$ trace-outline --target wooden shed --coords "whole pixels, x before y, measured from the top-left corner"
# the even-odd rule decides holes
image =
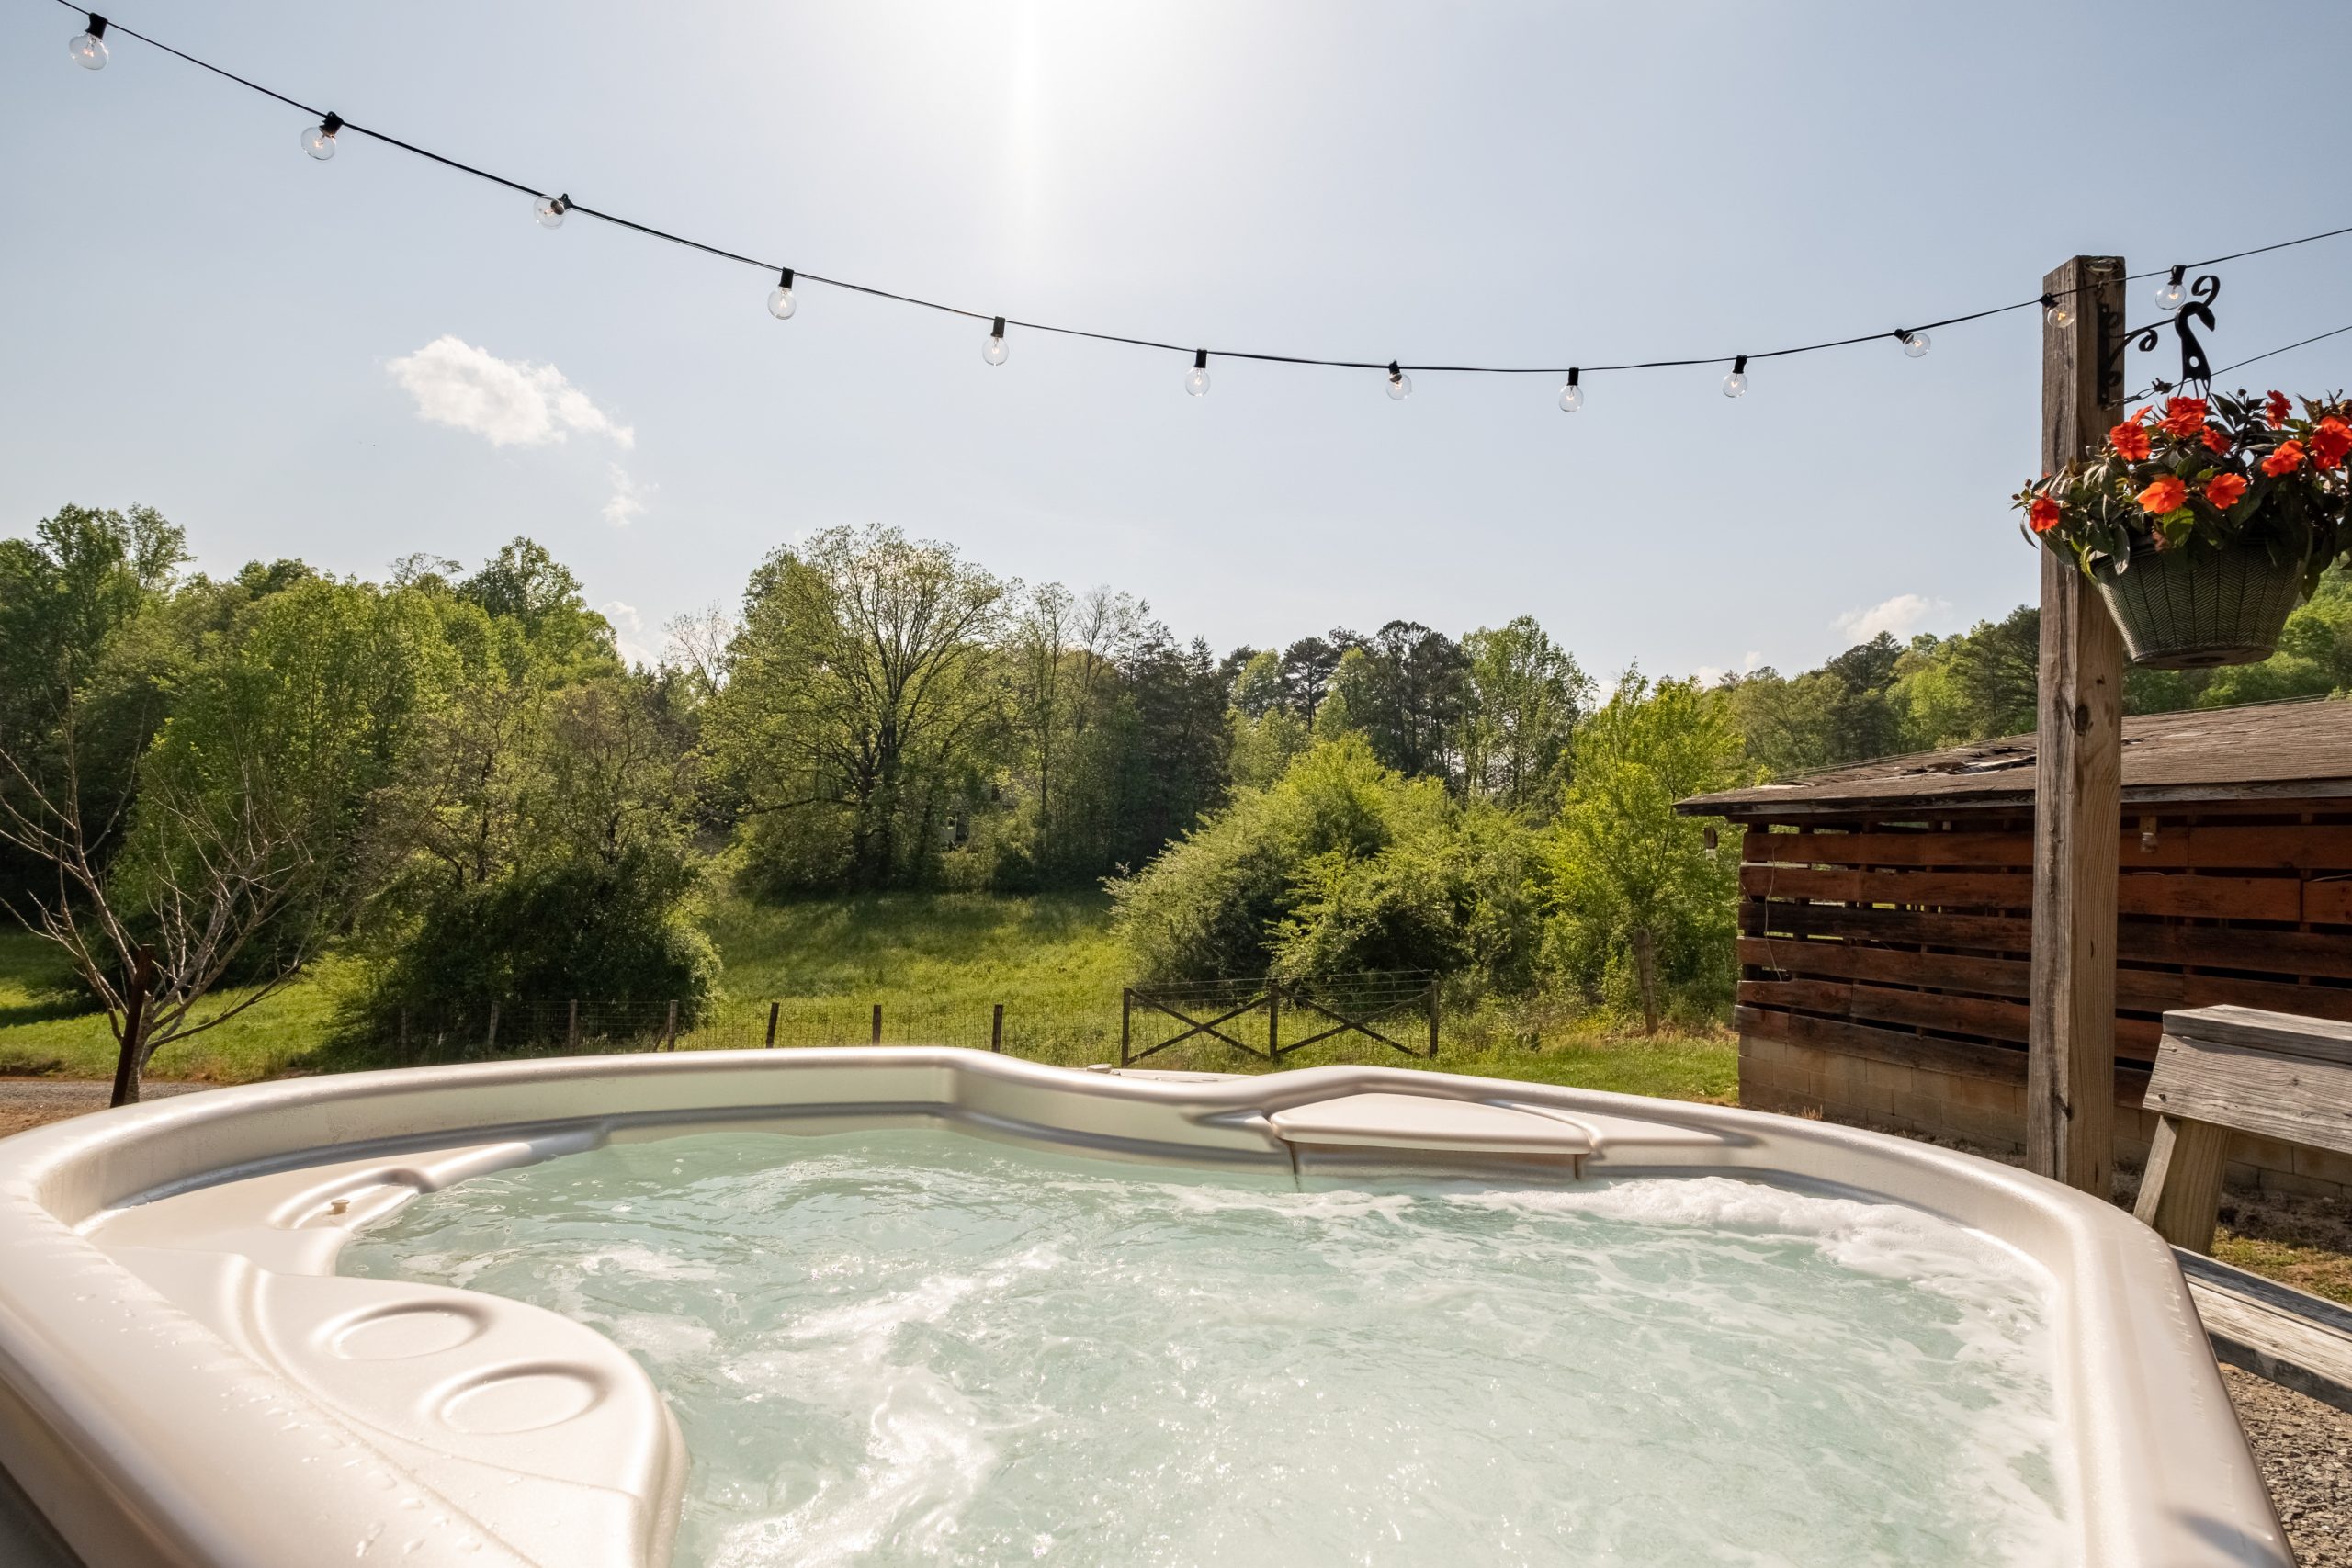
[[[1728,818],[1741,859],[1736,1010],[1742,1103],[2018,1150],[2023,1146],[2036,743],[2031,736],[1843,767],[1793,781],[1684,800],[1681,811]],[[2115,1040],[2118,1153],[2137,1162],[2154,1129],[2139,1107],[2165,1010],[2229,1003],[2352,1021],[2352,701],[2312,701],[2137,717],[2123,722]],[[2233,1148],[2232,1178],[2243,1185],[2352,1197],[2352,1158],[2247,1138]]]

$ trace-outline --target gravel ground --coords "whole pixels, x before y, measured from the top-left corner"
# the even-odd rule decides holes
[[[2232,1366],[2221,1369],[2242,1425],[2259,1462],[2301,1568],[2352,1568],[2352,1416]]]
[[[2352,1416],[2233,1367],[2221,1369],[2242,1425],[2261,1466],[2301,1568],[2352,1568]],[[77,1080],[0,1078],[0,1136],[106,1106],[109,1084]],[[153,1082],[143,1087],[149,1098],[188,1092],[207,1086]]]
[[[106,1108],[112,1089],[110,1082],[44,1078],[0,1078],[0,1137],[71,1116]],[[204,1085],[148,1081],[141,1087],[144,1097],[153,1099],[188,1092],[209,1087]]]

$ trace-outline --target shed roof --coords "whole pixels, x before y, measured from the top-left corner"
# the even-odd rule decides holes
[[[2122,723],[2122,796],[2128,805],[2352,796],[2352,701],[2308,700],[2128,717]],[[2032,804],[2037,741],[2026,734],[1953,749],[1850,764],[1781,783],[1694,797],[1678,804],[1687,813],[1739,817],[1843,813],[1900,806],[1975,810]]]

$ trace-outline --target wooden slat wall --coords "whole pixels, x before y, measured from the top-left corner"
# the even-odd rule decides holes
[[[1737,1025],[1746,1032],[1903,1061],[1977,1062],[1979,1077],[2022,1073],[2032,898],[2030,819],[1960,816],[1928,821],[1749,826],[1742,845]],[[2134,1065],[2153,1060],[2163,1010],[2226,1002],[2352,1021],[2352,813],[2338,802],[2267,803],[2257,812],[2201,808],[2196,815],[2127,816],[2120,844],[2117,1054]]]

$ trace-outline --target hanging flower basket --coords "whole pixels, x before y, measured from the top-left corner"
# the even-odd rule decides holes
[[[2128,658],[2136,665],[2165,669],[2194,669],[2259,661],[2274,651],[2287,618],[2301,599],[2305,560],[2299,557],[2280,562],[2265,545],[2242,539],[2215,548],[2193,545],[2161,550],[2152,543],[2136,546],[2128,558],[2099,557],[2091,569],[2099,594],[2120,630]]]
[[[2339,397],[2304,400],[2300,416],[2283,393],[2267,397],[2169,398],[2161,412],[2149,406],[2110,430],[2104,450],[2029,487],[2015,498],[2030,534],[2049,548],[2068,550],[2097,585],[2135,664],[2177,670],[2259,661],[2274,651],[2287,616],[2352,543],[2352,497],[2346,460],[2352,451],[2352,409]]]

